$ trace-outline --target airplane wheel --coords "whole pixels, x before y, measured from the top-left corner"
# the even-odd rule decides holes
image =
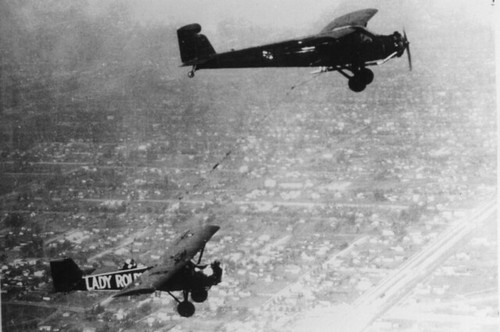
[[[193,71],[189,71],[188,73],[188,77],[191,78],[193,78],[195,76],[195,72]]]
[[[208,292],[204,289],[200,289],[202,290],[197,290],[192,292],[191,295],[192,300],[195,302],[199,303],[203,302],[207,299],[208,295]]]
[[[177,308],[178,313],[183,317],[190,317],[194,314],[195,310],[195,308],[193,304],[191,302],[187,301],[180,302]]]
[[[374,73],[369,69],[367,68],[363,68],[357,73],[357,77],[358,75],[364,83],[366,85],[371,84],[369,83],[373,82],[374,77]]]
[[[363,91],[366,87],[366,85],[363,80],[360,76],[356,75],[356,76],[351,77],[348,82],[348,85],[351,90],[355,92],[359,92]]]

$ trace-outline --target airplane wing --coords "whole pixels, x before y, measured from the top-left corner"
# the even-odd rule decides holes
[[[112,296],[115,297],[153,293],[157,290],[168,290],[168,283],[197,253],[203,249],[205,245],[215,233],[219,230],[219,226],[210,225],[187,231],[180,237],[160,260],[160,264],[147,271],[132,283],[117,293]]]
[[[331,33],[331,32],[342,28],[355,27],[366,27],[368,22],[378,11],[377,9],[364,9],[362,10],[356,11],[342,16],[335,19],[326,26],[321,32],[321,34]]]

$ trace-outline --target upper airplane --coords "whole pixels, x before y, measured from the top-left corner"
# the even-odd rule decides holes
[[[51,272],[55,292],[67,292],[75,290],[119,290],[112,298],[127,296],[153,293],[157,291],[165,291],[178,302],[177,310],[181,316],[188,317],[192,316],[195,311],[194,305],[188,300],[190,292],[193,302],[204,302],[207,298],[209,289],[221,282],[222,270],[218,261],[211,263],[212,275],[206,275],[202,271],[206,266],[200,264],[204,250],[206,244],[219,229],[219,226],[208,225],[195,229],[186,231],[160,259],[160,263],[155,266],[148,266],[126,265],[121,270],[103,273],[85,274],[71,258],[55,260],[50,262]],[[182,291],[184,296],[182,301],[172,294],[173,291]],[[199,253],[197,262],[191,261]]]
[[[406,50],[411,71],[411,57],[408,40],[405,32],[401,33],[397,32],[387,36],[374,34],[366,29],[368,21],[377,13],[378,9],[364,9],[338,17],[326,26],[320,33],[307,37],[222,53],[216,53],[206,36],[201,33],[201,26],[195,23],[182,27],[177,30],[182,66],[192,66],[192,70],[188,73],[188,77],[194,77],[195,71],[201,69],[235,68],[276,67],[321,67],[317,73],[331,71],[338,71],[348,79],[349,88],[356,92],[363,91],[367,85],[373,81],[374,73],[366,66],[380,65],[395,57],[400,57]]]

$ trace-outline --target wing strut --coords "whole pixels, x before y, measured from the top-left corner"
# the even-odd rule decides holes
[[[381,65],[385,63],[396,56],[397,56],[397,52],[393,52],[393,53],[389,55],[389,56],[384,59],[372,62],[366,63],[366,65]]]
[[[341,74],[348,79],[352,78],[352,76],[350,76],[341,69],[336,70]]]
[[[175,301],[179,303],[181,302],[176,296],[171,293],[173,292],[168,291],[167,292]]]
[[[206,246],[203,246],[200,251],[200,254],[197,262],[196,265],[199,265],[201,262],[205,247]]]

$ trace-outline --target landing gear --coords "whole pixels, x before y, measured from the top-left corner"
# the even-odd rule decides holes
[[[194,314],[195,310],[195,309],[194,305],[190,302],[188,300],[189,291],[184,290],[183,293],[184,300],[182,302],[180,301],[174,296],[170,293],[169,294],[179,303],[177,307],[177,310],[181,317],[190,317]]]
[[[192,70],[188,72],[188,76],[189,78],[193,78],[195,75],[196,67],[197,66],[193,65]]]
[[[183,301],[178,304],[177,310],[181,317],[190,317],[194,314],[195,310],[195,308],[193,304],[191,302],[187,301]]]
[[[366,85],[361,77],[357,75],[353,76],[354,77],[349,78],[348,85],[351,90],[355,92],[359,92],[363,91],[366,87]]]
[[[356,75],[360,76],[361,80],[367,85],[373,82],[374,76],[373,72],[370,69],[366,68],[362,68]]]
[[[185,317],[191,317],[195,312],[195,307],[192,302],[200,303],[206,301],[208,297],[208,291],[211,287],[220,283],[221,282],[222,270],[218,261],[211,263],[212,275],[206,275],[200,270],[205,269],[206,265],[198,265],[191,261],[188,261],[185,265],[170,281],[169,290],[164,289],[177,303],[177,310],[180,316]],[[172,293],[174,291],[182,291],[183,296],[179,298]],[[202,248],[198,262],[199,263],[203,254],[203,250]],[[191,303],[189,299],[191,293]]]
[[[208,293],[205,289],[201,289],[199,290],[193,290],[191,294],[191,299],[195,302],[199,303],[203,302],[207,299],[208,295]]]
[[[353,76],[348,76],[344,74],[344,76],[348,77],[348,85],[351,90],[355,92],[359,92],[363,91],[366,87],[366,86],[372,82],[373,82],[374,76],[373,72],[369,69],[364,67],[353,72]]]

